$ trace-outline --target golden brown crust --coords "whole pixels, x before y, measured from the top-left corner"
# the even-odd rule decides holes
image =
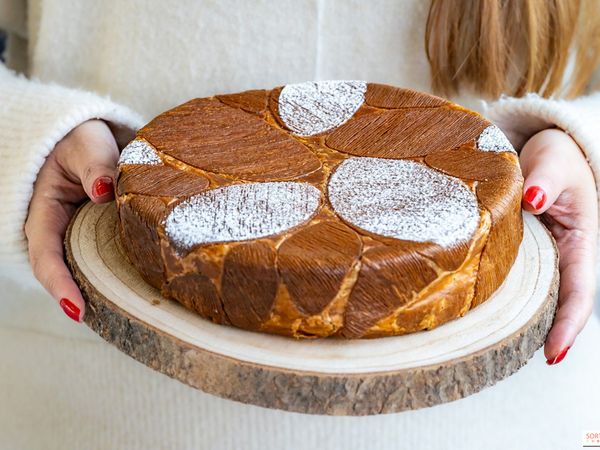
[[[165,165],[127,165],[121,169],[117,185],[117,195],[127,194],[138,194],[151,196],[172,197],[185,197],[195,194],[204,190],[209,186],[209,179],[198,174],[194,174]]]
[[[369,83],[365,96],[365,103],[376,108],[383,108],[387,109],[437,107],[450,104],[446,99],[431,95],[424,95],[417,91],[409,89],[374,83]]]
[[[223,264],[223,272],[221,282],[221,291],[225,313],[232,324],[241,328],[252,329],[258,329],[264,321],[268,318],[274,302],[279,282],[279,277],[276,265],[276,252],[273,246],[267,241],[244,242],[233,247],[227,252]]]
[[[408,333],[434,327],[464,314],[488,298],[504,279],[514,261],[522,236],[520,198],[523,181],[516,155],[508,152],[484,152],[476,149],[476,139],[490,123],[477,114],[445,100],[411,90],[369,83],[364,102],[351,119],[334,129],[314,136],[300,137],[288,131],[278,113],[278,99],[281,89],[249,91],[190,101],[156,117],[137,134],[155,148],[164,164],[156,166],[121,165],[117,189],[121,233],[129,259],[149,283],[209,320],[252,330],[298,337],[334,336],[346,338],[365,338]],[[341,220],[327,201],[309,222],[276,235],[249,241],[205,244],[184,252],[166,237],[163,220],[176,204],[197,192],[238,183],[294,180],[308,182],[325,193],[328,179],[337,165],[351,155],[399,159],[408,157],[446,174],[462,179],[476,194],[481,208],[479,226],[471,239],[445,248],[431,242],[402,241],[369,233]]]
[[[398,159],[424,156],[434,152],[449,150],[477,137],[489,124],[480,117],[473,114],[444,107],[439,108],[408,108],[377,111],[355,116],[347,122],[331,132],[325,140],[328,146],[342,152],[357,156],[363,156]]]
[[[240,93],[229,94],[216,96],[216,98],[225,104],[235,108],[239,108],[245,111],[261,116],[264,114],[267,108],[268,98],[268,90],[250,90]]]
[[[319,314],[334,298],[337,294],[345,277],[360,256],[361,250],[361,242],[356,232],[339,222],[328,220],[303,228],[283,241],[278,250],[278,267],[291,298],[298,310],[302,313],[309,315]]]
[[[477,195],[481,205],[490,212],[492,220],[492,228],[489,234],[485,247],[482,252],[473,307],[477,306],[484,301],[500,286],[507,275],[517,255],[523,232],[521,201],[523,178],[520,173],[515,173],[511,176],[482,182],[477,184]]]
[[[318,170],[320,166],[318,158],[303,145],[288,134],[268,125],[265,121],[240,109],[233,108],[215,99],[195,99],[158,116],[140,130],[139,134],[161,152],[186,164],[204,170],[253,181],[291,180]]]
[[[229,324],[223,309],[223,305],[215,286],[209,277],[199,272],[191,272],[179,275],[170,280],[164,287],[163,292],[167,297],[176,299],[187,308],[216,323],[225,324]]]
[[[164,281],[163,268],[164,264],[161,256],[160,241],[156,228],[164,215],[166,208],[161,199],[151,197],[145,198],[133,195],[118,202],[120,230],[124,247],[132,263],[138,270],[146,282],[159,289]]]
[[[437,275],[435,270],[429,265],[426,258],[416,252],[408,250],[401,246],[391,246],[381,245],[364,251],[361,258],[362,265],[357,281],[349,298],[345,313],[345,323],[341,335],[348,338],[355,338],[364,336],[377,322],[386,318],[397,309],[411,300],[414,293],[419,291],[435,280]]]
[[[458,148],[430,154],[425,157],[425,163],[431,167],[439,170],[452,176],[458,177],[464,180],[476,180],[481,181],[511,177],[521,172],[520,171],[518,164],[514,159],[514,155],[507,153],[500,154],[493,152],[483,152],[476,149],[471,142]],[[502,194],[502,188],[499,193]]]

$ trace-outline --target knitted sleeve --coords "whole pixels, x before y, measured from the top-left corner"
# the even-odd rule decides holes
[[[28,262],[26,241],[23,229],[36,177],[47,156],[61,139],[71,130],[85,121],[95,118],[106,120],[113,130],[121,147],[133,136],[133,131],[142,125],[141,118],[134,112],[107,99],[92,93],[38,82],[16,74],[0,64],[0,255],[0,275],[19,279],[22,284],[32,286],[34,281]]]
[[[557,126],[566,132],[577,142],[584,152],[594,172],[596,180],[600,180],[600,91],[585,95],[572,100],[556,99],[546,99],[534,93],[519,98],[503,96],[498,100],[487,105],[485,115],[502,129],[516,148],[520,149],[531,136],[544,129]]]

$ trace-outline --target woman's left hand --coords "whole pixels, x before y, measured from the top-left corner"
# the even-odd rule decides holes
[[[546,129],[532,136],[523,147],[520,154],[520,162],[525,179],[523,199],[523,209],[537,215],[543,214],[542,218],[555,238],[558,246],[560,278],[558,308],[553,325],[546,339],[544,351],[548,364],[556,364],[562,360],[592,313],[595,293],[595,273],[596,245],[598,230],[598,211],[595,181],[590,167],[577,143],[566,133],[558,129]]]

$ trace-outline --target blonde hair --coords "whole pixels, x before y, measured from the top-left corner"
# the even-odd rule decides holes
[[[600,58],[600,0],[432,0],[426,26],[425,47],[432,74],[432,87],[435,92],[448,96],[458,93],[461,85],[468,84],[482,95],[494,98],[503,93],[520,97],[528,92],[536,92],[546,98],[554,94],[568,98],[578,96],[584,91]],[[561,87],[567,66],[570,48],[575,52],[573,71],[563,92]]]

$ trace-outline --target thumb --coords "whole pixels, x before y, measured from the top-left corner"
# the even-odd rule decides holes
[[[567,178],[564,157],[560,152],[546,146],[540,146],[534,136],[523,148],[520,155],[520,162],[524,178],[523,196],[522,201],[523,209],[537,215],[544,213],[553,205],[561,194],[567,187],[568,182]]]
[[[60,143],[61,147],[57,153],[61,164],[74,179],[78,181],[89,198],[96,203],[108,202],[114,198],[114,176],[119,154],[118,146],[110,129],[102,120],[91,120],[80,125],[74,130]]]
[[[535,170],[525,178],[522,203],[523,209],[531,213],[538,215],[543,213],[552,206],[562,191],[556,188],[555,184],[549,180],[544,172],[540,170]]]

